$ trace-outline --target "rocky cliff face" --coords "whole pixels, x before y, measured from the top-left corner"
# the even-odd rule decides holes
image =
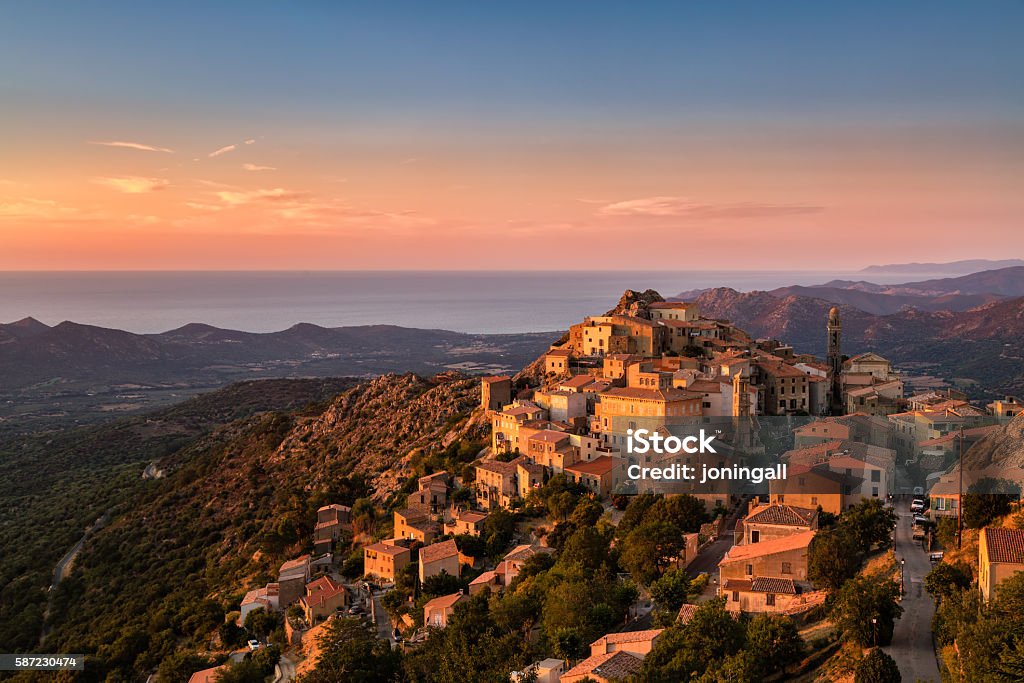
[[[981,470],[993,467],[1006,470],[1008,474],[1013,474],[1014,479],[1019,480],[1024,466],[1024,412],[998,430],[988,435],[976,443],[964,454],[965,472]]]

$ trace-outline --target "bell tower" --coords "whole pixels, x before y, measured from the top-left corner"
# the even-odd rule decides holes
[[[829,311],[827,327],[828,343],[827,356],[828,364],[832,374],[831,397],[831,406],[834,412],[841,413],[843,408],[842,393],[842,358],[841,343],[842,329],[839,310],[837,306],[833,306]]]

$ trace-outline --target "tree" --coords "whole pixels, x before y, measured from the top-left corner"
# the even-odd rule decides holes
[[[244,623],[245,629],[258,638],[266,638],[279,624],[279,620],[276,614],[267,612],[264,608],[258,608],[251,611],[247,616]]]
[[[754,653],[750,650],[735,653],[724,658],[720,664],[710,667],[697,679],[695,683],[758,683],[764,679],[760,673],[761,668]]]
[[[819,531],[812,540],[808,556],[808,578],[818,587],[836,591],[849,579],[856,574],[862,559],[859,553],[851,547],[854,543],[842,529]]]
[[[689,595],[691,583],[685,571],[677,567],[669,569],[659,578],[650,585],[650,594],[655,603],[660,609],[668,611],[674,614],[678,611]]]
[[[745,629],[726,609],[724,599],[717,598],[704,603],[698,608],[689,622],[685,625],[675,624],[664,631],[654,647],[644,660],[641,680],[655,683],[685,681],[698,677],[715,664],[745,647]],[[733,662],[738,667],[743,663]]]
[[[961,563],[940,562],[925,577],[924,581],[925,589],[935,599],[940,601],[960,590],[970,587],[972,580],[970,568]]]
[[[1024,680],[1024,637],[1018,635],[1014,635],[1011,641],[1004,644],[1003,648],[999,656],[999,662],[996,666],[996,669],[1011,680],[1019,681]]]
[[[848,537],[853,539],[862,554],[869,552],[874,545],[884,545],[888,544],[896,524],[897,518],[894,511],[885,507],[880,499],[862,499],[857,505],[843,513],[839,522],[840,526],[848,533]]]
[[[649,521],[634,529],[623,541],[619,562],[640,584],[648,585],[659,577],[666,567],[677,559],[683,549],[684,539],[676,525],[663,521]]]
[[[500,508],[490,512],[485,520],[482,534],[487,544],[488,554],[496,556],[502,553],[512,541],[515,529],[515,516],[506,510]]]
[[[856,577],[846,582],[836,595],[831,612],[831,618],[845,637],[863,647],[870,647],[876,645],[887,645],[891,641],[895,620],[902,614],[903,608],[898,604],[899,586],[887,577],[880,578]]]
[[[225,665],[216,672],[214,680],[218,683],[264,683],[267,674],[262,669],[259,664],[254,661],[250,658],[246,658],[239,662]]]
[[[867,655],[860,660],[856,666],[854,679],[855,683],[900,683],[902,679],[899,669],[894,659],[877,647],[869,651]]]
[[[793,620],[785,616],[768,614],[760,614],[750,621],[747,627],[747,646],[750,651],[758,653],[758,657],[763,673],[768,674],[781,670],[785,671],[786,667],[800,660],[803,654],[803,641]]]
[[[570,519],[577,527],[594,526],[604,513],[604,508],[598,501],[588,495],[580,498],[571,514]]]
[[[969,528],[980,528],[989,524],[995,519],[1009,514],[1011,510],[1011,503],[1020,498],[1021,490],[1019,485],[1011,481],[989,477],[985,477],[970,486],[964,496],[962,512],[962,520],[964,525]]]
[[[157,673],[157,682],[162,683],[187,683],[193,673],[211,667],[214,663],[205,658],[199,656],[188,650],[182,649],[176,651],[160,663]]]
[[[401,661],[398,651],[393,651],[386,640],[378,638],[373,627],[356,618],[334,618],[327,622],[327,627],[318,640],[320,653],[313,671],[299,678],[297,683],[389,683],[398,679]]]
[[[576,530],[565,543],[564,547],[558,558],[558,563],[567,566],[575,566],[584,571],[593,571],[597,569],[608,560],[610,539],[593,526],[586,526]]]
[[[436,597],[450,595],[457,592],[463,585],[462,581],[457,577],[443,570],[439,573],[428,577],[423,581],[421,589],[424,596]]]

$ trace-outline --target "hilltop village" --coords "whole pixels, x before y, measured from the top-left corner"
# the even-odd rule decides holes
[[[727,321],[702,318],[698,305],[629,292],[609,315],[585,318],[520,375],[482,377],[476,418],[490,431],[486,442],[447,445],[447,452],[470,449],[463,467],[421,467],[383,508],[368,501],[319,507],[308,552],[282,564],[275,581],[245,589],[235,623],[249,634],[267,633],[266,618],[283,628],[285,659],[309,680],[332,680],[323,672],[339,663],[326,655],[348,622],[360,622],[405,665],[367,644],[383,666],[423,667],[450,654],[456,637],[471,640],[489,633],[507,642],[502,654],[475,652],[479,667],[504,671],[504,680],[558,682],[645,680],[753,680],[823,666],[890,666],[911,672],[914,665],[879,650],[900,637],[908,558],[922,577],[930,567],[926,552],[941,547],[941,519],[959,519],[962,489],[952,487],[958,450],[994,432],[1019,413],[1021,403],[1013,397],[979,408],[951,389],[904,397],[904,381],[888,360],[871,352],[843,356],[841,312],[829,311],[824,359],[798,353],[778,340],[754,339]],[[791,442],[782,455],[789,476],[756,493],[731,487],[656,496],[631,489],[626,472],[638,459],[625,448],[626,432],[641,424],[665,432],[715,420],[747,424],[782,420]],[[983,529],[975,560],[983,601],[991,600],[1000,582],[1024,569],[1024,530]],[[231,667],[227,664],[195,672],[192,683],[213,680]],[[724,678],[700,678],[712,661],[735,673]],[[776,640],[772,655],[756,654],[768,632]],[[702,630],[724,632],[719,643],[700,642]],[[897,518],[907,520],[906,543],[898,544]],[[894,507],[915,497],[912,513]]]

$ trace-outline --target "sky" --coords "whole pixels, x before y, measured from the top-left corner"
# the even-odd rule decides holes
[[[1024,2],[710,2],[178,3],[52,2],[0,3],[0,270],[319,269],[846,269],[882,263],[1024,256],[1024,40]]]

